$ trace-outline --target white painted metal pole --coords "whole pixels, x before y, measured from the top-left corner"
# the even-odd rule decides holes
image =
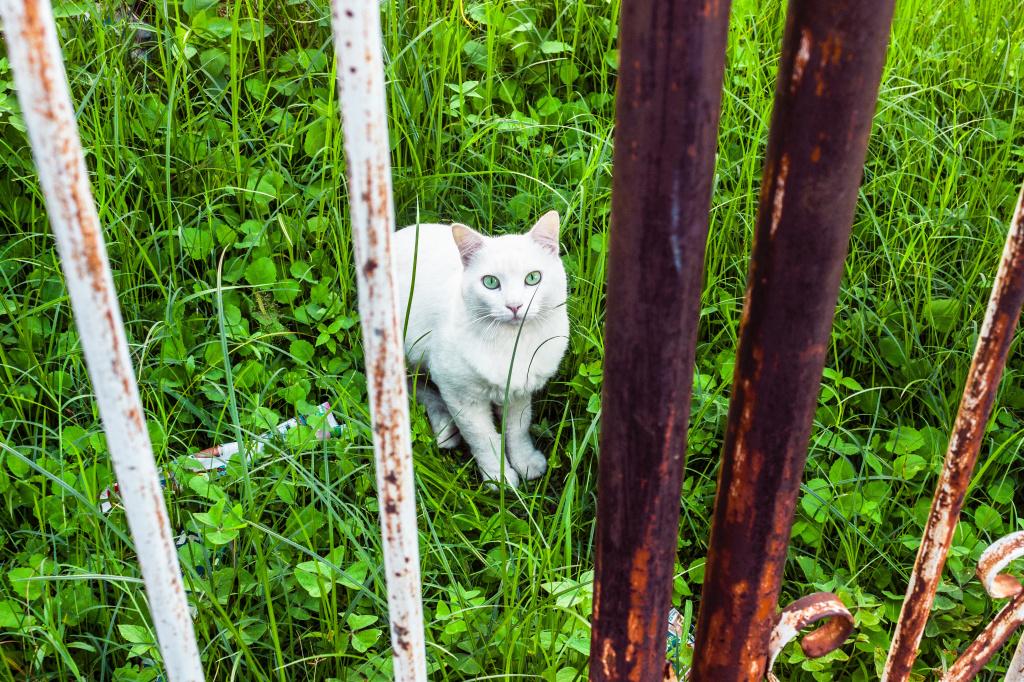
[[[1022,634],[1019,640],[1015,653],[1007,670],[1004,682],[1024,682],[1024,634]]]
[[[97,212],[92,197],[49,0],[0,0],[0,12],[17,90],[63,268],[80,338],[146,587],[151,613],[169,682],[202,682],[203,675],[175,548],[136,383]]]
[[[404,355],[391,246],[394,224],[379,3],[373,0],[332,0],[334,37],[350,201],[364,347],[374,433],[376,472],[383,540],[395,679],[401,682],[427,680],[412,460]]]

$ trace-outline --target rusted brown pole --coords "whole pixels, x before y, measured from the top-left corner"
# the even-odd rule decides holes
[[[668,611],[679,520],[679,501],[689,413],[699,305],[723,75],[729,8],[729,0],[631,0],[622,7],[606,332],[592,642],[590,680],[660,680],[665,663],[666,617]]]
[[[944,463],[902,609],[891,649],[882,678],[883,682],[900,682],[908,679],[928,617],[978,454],[1024,299],[1024,189],[1023,187],[1014,214],[962,397]]]
[[[822,372],[886,49],[894,0],[790,0],[768,146],[725,444],[720,472],[691,679],[697,682],[726,682],[763,679],[790,534]]]

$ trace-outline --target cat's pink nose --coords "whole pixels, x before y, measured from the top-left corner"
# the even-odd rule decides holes
[[[522,308],[522,304],[515,305],[507,304],[506,306],[512,313],[514,317],[517,316],[518,311]]]

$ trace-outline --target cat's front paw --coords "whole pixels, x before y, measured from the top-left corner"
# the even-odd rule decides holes
[[[444,449],[450,449],[454,448],[460,444],[462,440],[459,430],[449,413],[441,406],[432,404],[428,406],[427,413],[429,423],[434,434],[439,448]]]
[[[504,474],[504,483],[513,488],[518,488],[520,483],[519,476],[514,468],[507,462],[503,473],[500,466],[488,467],[480,467],[481,475],[493,490],[497,488],[497,483],[502,480],[502,473]]]
[[[534,480],[541,477],[545,474],[547,467],[547,457],[541,452],[535,449],[530,449],[524,455],[513,459],[513,465],[524,480]]]
[[[438,447],[442,449],[450,449],[454,448],[460,444],[462,440],[460,433],[453,421],[449,420],[446,424],[439,429],[435,428],[435,431]]]

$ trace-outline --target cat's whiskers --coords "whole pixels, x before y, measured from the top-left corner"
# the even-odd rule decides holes
[[[471,324],[478,324],[489,320],[493,321],[497,318],[487,310],[483,310],[479,312],[470,320]]]

